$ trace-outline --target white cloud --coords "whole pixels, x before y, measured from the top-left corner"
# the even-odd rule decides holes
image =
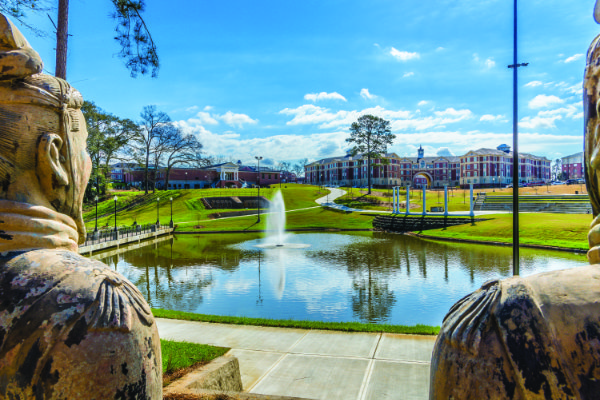
[[[405,78],[409,77],[414,76],[414,72],[407,72],[403,74],[404,79]]]
[[[543,82],[539,81],[535,80],[537,81],[531,81],[524,85],[526,87],[537,87],[543,85]]]
[[[518,125],[523,128],[529,129],[550,128],[556,128],[555,121],[562,119],[562,115],[555,115],[541,116],[539,115],[534,117],[526,117],[521,120]]]
[[[214,116],[218,119],[231,126],[236,126],[240,128],[245,124],[255,124],[259,121],[251,118],[245,114],[241,114],[233,113],[231,110],[222,115]]]
[[[439,156],[454,156],[454,155],[451,150],[447,147],[441,147],[437,150],[436,154]]]
[[[360,96],[366,99],[372,100],[378,97],[378,96],[371,94],[367,88],[363,88],[360,92]]]
[[[501,122],[505,122],[507,121],[504,115],[497,115],[485,114],[480,117],[480,121],[485,122],[494,122],[498,121]]]
[[[213,107],[209,105],[205,106],[203,110],[205,111],[209,111],[213,109]]]
[[[406,61],[414,59],[418,59],[420,58],[420,54],[416,52],[410,52],[397,50],[396,48],[392,47],[389,54],[396,58],[397,60],[402,61]]]
[[[537,95],[536,97],[529,101],[528,105],[530,109],[546,108],[558,104],[564,103],[564,100],[556,96],[552,95]]]
[[[584,57],[584,54],[580,53],[579,53],[565,59],[564,62],[565,63],[570,63],[580,59]]]
[[[217,125],[218,121],[209,114],[210,113],[200,111],[196,115],[197,119],[201,125],[202,124]]]
[[[445,50],[445,48],[440,46],[441,47],[436,48],[436,51],[439,51],[437,52]]]
[[[189,120],[174,122],[177,126],[183,129],[186,134],[193,133],[203,145],[203,150],[209,155],[216,155],[223,154],[223,149],[227,149],[228,154],[234,155],[245,163],[255,162],[254,158],[255,154],[276,154],[279,160],[294,160],[300,158],[318,159],[335,155],[345,154],[347,132],[336,131],[324,133],[315,133],[307,135],[279,135],[263,138],[247,138],[234,132],[222,133],[222,134],[211,132],[201,125]],[[302,149],[302,156],[298,154],[298,149]]]
[[[195,105],[190,107],[189,107],[184,110],[187,112],[192,112],[196,111],[199,107]]]
[[[329,93],[323,92],[319,92],[321,93],[314,93],[306,94],[304,97],[305,100],[313,101],[314,102],[322,100],[338,100],[347,101],[345,97],[340,94],[336,92]]]
[[[439,117],[457,117],[462,119],[470,117],[473,113],[469,110],[465,109],[461,110],[457,110],[453,108],[447,108],[446,110],[442,111],[435,111],[434,114]]]
[[[487,58],[486,60],[482,61],[477,53],[473,53],[473,61],[477,64],[481,65],[487,69],[491,69],[492,68],[496,65],[495,61],[491,58]]]
[[[429,104],[429,102],[425,100],[421,100],[417,105],[419,106],[423,106]]]

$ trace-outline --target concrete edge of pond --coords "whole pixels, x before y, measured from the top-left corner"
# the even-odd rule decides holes
[[[285,232],[359,232],[363,232],[374,231],[374,229],[370,228],[355,229],[335,228],[299,228],[295,229],[286,229]],[[175,230],[172,234],[219,234],[242,233],[263,233],[268,230],[244,230],[222,231],[179,231]]]
[[[470,239],[466,239],[442,237],[435,236],[431,235],[421,234],[413,232],[407,232],[403,234],[415,237],[424,239],[440,241],[444,241],[462,243],[466,243],[487,245],[508,247],[512,247],[512,243],[499,242],[493,241],[482,241]],[[519,247],[524,248],[529,248],[547,250],[551,250],[567,252],[574,252],[583,254],[587,253],[587,249],[566,248],[554,246],[539,245],[531,244],[524,244],[520,243]]]

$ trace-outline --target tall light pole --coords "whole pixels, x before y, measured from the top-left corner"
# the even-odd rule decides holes
[[[170,228],[173,228],[174,225],[173,220],[173,212],[172,207],[173,199],[174,198],[170,197],[170,215],[171,213],[170,220]]]
[[[98,230],[98,196],[96,195],[94,199],[95,199],[95,221],[94,238],[95,238],[97,234]]]
[[[261,222],[260,221],[260,160],[264,159],[263,158],[262,156],[255,156],[255,157],[257,161],[257,186],[258,190],[257,191],[257,223]]]
[[[519,275],[519,201],[518,197],[519,179],[520,174],[519,167],[518,138],[518,68],[529,65],[526,63],[518,64],[517,41],[517,0],[514,0],[513,53],[513,63],[507,67],[513,69],[513,275]]]
[[[185,173],[185,183],[184,188],[185,190],[187,185],[188,186],[187,180],[188,174],[187,170]]]
[[[118,233],[117,228],[117,198],[116,194],[113,198],[114,202],[114,229],[115,237]]]
[[[159,217],[159,205],[160,197],[157,197],[157,220],[156,224],[157,228],[160,226]]]

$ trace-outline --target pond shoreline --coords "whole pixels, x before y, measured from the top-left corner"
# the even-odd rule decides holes
[[[501,242],[493,241],[483,241],[470,239],[466,239],[443,237],[431,235],[421,234],[413,232],[405,232],[406,235],[424,239],[440,241],[444,241],[462,243],[467,243],[487,245],[507,247],[512,247],[512,243]],[[583,254],[587,253],[588,250],[584,249],[570,248],[561,247],[530,244],[520,244],[519,247],[522,248],[529,248],[547,250],[553,250],[567,252],[573,252]]]
[[[376,231],[370,228],[365,229],[353,228],[295,228],[293,229],[286,229],[285,232],[363,232]],[[172,234],[217,234],[240,233],[263,233],[268,231],[266,230],[242,230],[220,231],[179,231],[175,230]]]

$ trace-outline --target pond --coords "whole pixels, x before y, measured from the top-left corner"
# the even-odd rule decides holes
[[[428,241],[404,235],[367,232],[354,233],[311,233],[290,235],[293,246],[282,248],[257,248],[264,241],[254,234],[178,235],[140,248],[128,250],[112,256],[100,254],[95,257],[117,270],[137,285],[152,307],[207,314],[286,319],[330,321],[353,321],[412,325],[417,324],[439,325],[452,304],[490,279],[510,277],[512,273],[512,248]],[[587,265],[586,255],[563,252],[521,249],[521,275]]]

